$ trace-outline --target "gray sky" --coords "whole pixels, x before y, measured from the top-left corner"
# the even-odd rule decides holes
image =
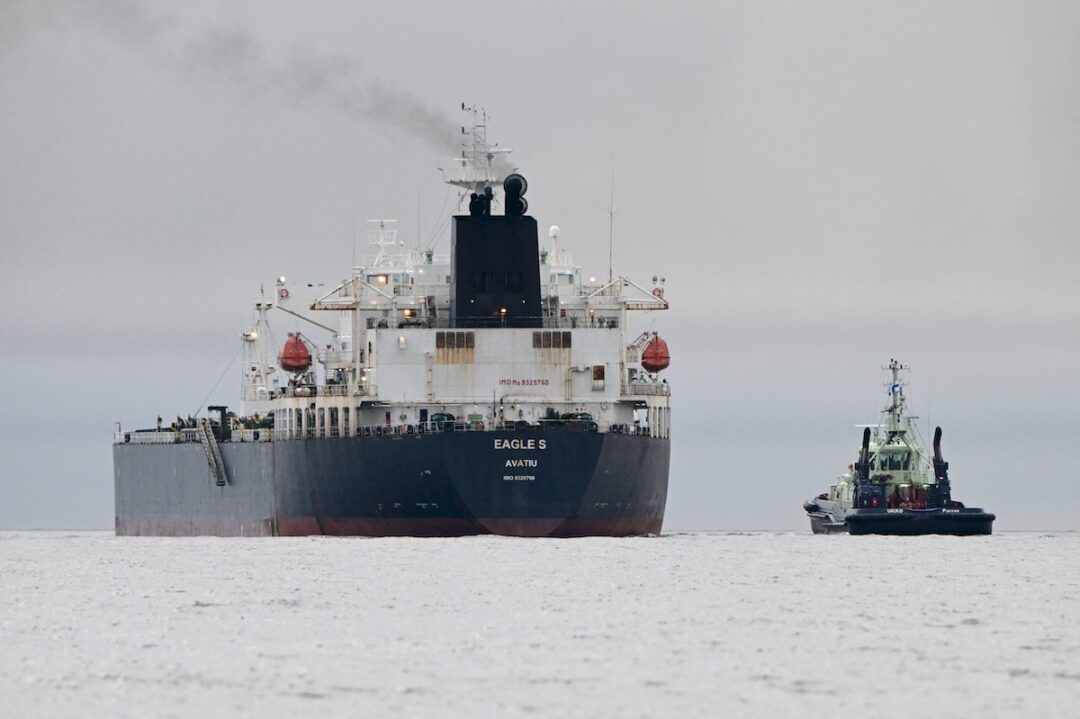
[[[562,228],[562,242],[592,274],[607,272],[607,201],[615,169],[615,270],[644,282],[664,274],[673,310],[640,318],[669,339],[676,414],[667,528],[806,528],[800,502],[821,491],[853,459],[859,424],[874,421],[885,400],[880,366],[894,356],[914,366],[908,395],[915,413],[943,427],[957,497],[997,512],[1001,529],[1077,528],[1080,501],[1076,427],[1080,414],[1080,42],[1080,7],[1073,3],[628,3],[355,3],[187,2],[5,2],[0,4],[0,295],[7,399],[0,421],[0,528],[112,526],[112,423],[138,426],[198,408],[233,356],[259,285],[280,275],[333,282],[348,274],[355,226],[370,217],[399,217],[403,237],[429,243],[447,194],[436,169],[463,118],[461,101],[488,107],[492,139],[508,147],[529,182],[530,215]],[[236,405],[239,379],[234,365],[212,397]]]

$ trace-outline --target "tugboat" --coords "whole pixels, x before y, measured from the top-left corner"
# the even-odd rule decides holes
[[[884,369],[890,371],[889,404],[883,409],[885,423],[864,428],[858,459],[827,491],[804,503],[814,534],[846,533],[854,534],[914,535],[937,534],[962,536],[991,534],[995,515],[978,508],[970,508],[952,498],[948,474],[949,464],[941,457],[941,427],[935,428],[932,459],[917,442],[913,418],[905,414],[904,382],[899,373],[911,369],[893,359]]]

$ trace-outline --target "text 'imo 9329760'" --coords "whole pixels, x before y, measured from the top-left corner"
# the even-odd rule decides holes
[[[460,535],[490,533],[527,536],[631,535],[660,532],[666,500],[670,449],[670,388],[658,375],[670,362],[667,346],[654,331],[628,335],[629,312],[668,309],[661,281],[648,290],[621,276],[586,280],[558,243],[558,227],[550,228],[547,247],[540,248],[536,220],[527,214],[525,178],[510,170],[504,151],[487,143],[485,115],[474,109],[462,152],[444,171],[445,180],[469,195],[469,213],[451,217],[451,255],[400,248],[392,221],[376,220],[370,236],[378,251],[334,289],[296,286],[279,277],[273,296],[258,298],[255,328],[245,334],[241,414],[211,406],[208,417],[183,419],[151,429],[117,433],[114,448],[116,533],[158,535]],[[299,332],[288,335],[273,367],[269,354],[269,313],[274,310],[296,316],[330,337],[317,344]],[[499,201],[491,186],[502,183],[504,215],[491,212]],[[320,319],[337,315],[337,328]]]

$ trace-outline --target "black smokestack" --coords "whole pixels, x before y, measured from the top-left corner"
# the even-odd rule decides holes
[[[485,204],[482,197],[470,203],[470,216],[454,216],[452,225],[451,324],[455,327],[542,327],[537,223],[533,217],[509,212],[502,216],[485,215]],[[512,175],[505,183],[508,196],[515,198],[515,208],[523,211],[527,206],[521,196],[528,185],[520,175]]]

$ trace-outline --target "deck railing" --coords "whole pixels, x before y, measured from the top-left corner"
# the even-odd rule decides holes
[[[630,382],[628,385],[628,394],[633,395],[642,395],[665,396],[670,395],[670,388],[668,384],[661,382]]]
[[[649,436],[648,427],[623,423],[600,423],[590,420],[569,419],[565,420],[542,420],[538,423],[516,422],[494,423],[482,421],[447,421],[394,425],[365,425],[345,431],[327,427],[321,432],[315,428],[234,430],[224,443],[245,443],[345,437],[365,438],[391,436],[402,436],[457,432],[511,432],[536,435],[551,432],[593,432],[623,434],[635,436]],[[177,430],[148,430],[115,432],[114,444],[174,444],[197,443],[201,441],[197,430],[184,428]]]
[[[363,425],[346,431],[328,426],[321,431],[314,427],[306,427],[302,429],[274,429],[274,441],[284,440],[347,437],[373,437],[419,435],[433,433],[462,432],[510,432],[538,434],[548,432],[596,432],[648,436],[648,427],[625,423],[599,423],[592,420],[567,419],[563,420],[542,420],[538,423],[518,422],[495,423],[484,421],[431,421],[423,423],[390,425]]]

